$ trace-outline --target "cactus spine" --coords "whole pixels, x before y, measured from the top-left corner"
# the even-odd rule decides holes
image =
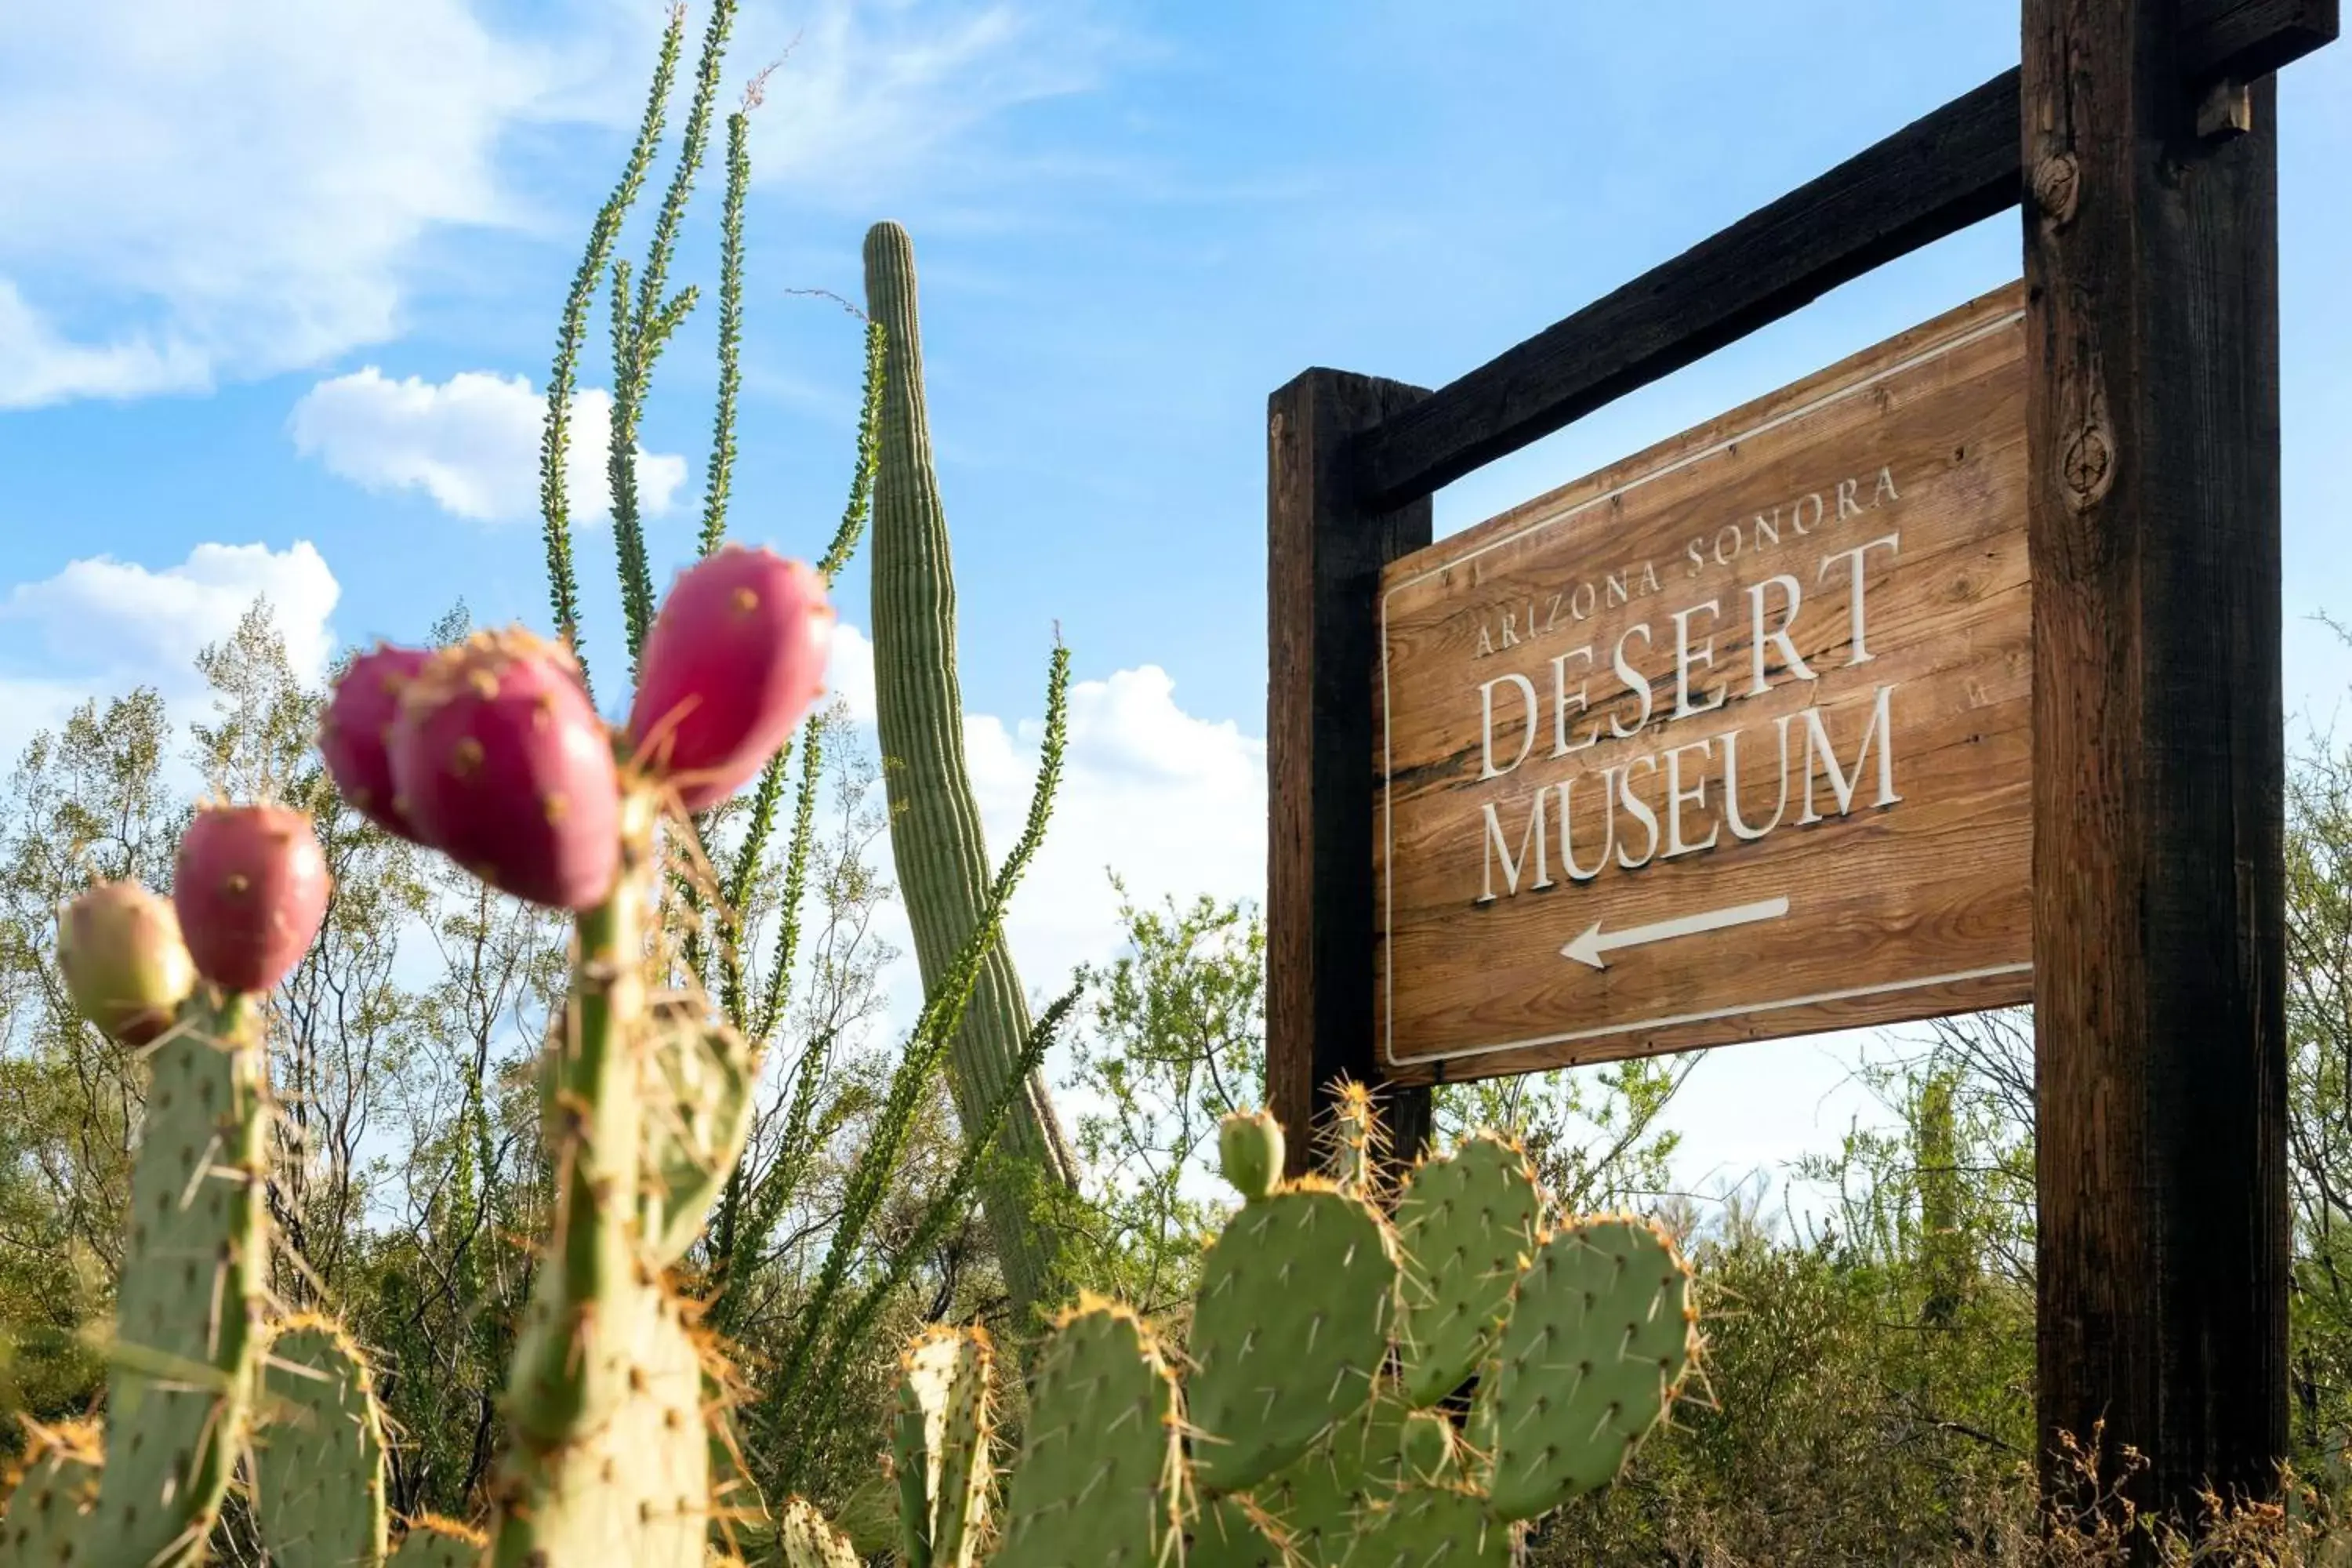
[[[912,246],[903,227],[886,222],[870,228],[863,247],[868,310],[885,331],[887,364],[872,542],[872,624],[877,707],[895,863],[926,989],[936,986],[978,921],[990,878],[978,809],[966,769],[955,643],[955,596],[948,531],[932,461],[925,399]],[[1001,1095],[1032,1027],[1026,1002],[1009,952],[1000,941],[989,953],[950,1053],[950,1081],[967,1138]],[[1050,1291],[1051,1245],[1017,1183],[998,1179],[983,1189],[983,1202],[1017,1316],[1024,1315]],[[999,1147],[1056,1189],[1075,1185],[1076,1172],[1040,1075],[1033,1074],[1001,1131]]]

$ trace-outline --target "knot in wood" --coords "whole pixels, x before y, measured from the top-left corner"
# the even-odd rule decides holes
[[[2033,201],[2045,218],[2053,225],[2063,225],[2071,220],[2075,212],[2079,195],[2080,163],[2073,153],[2062,152],[2041,158],[2032,169],[2030,183]]]
[[[2070,507],[2078,512],[2087,510],[2106,493],[2113,466],[2113,450],[2105,431],[2095,425],[2079,428],[2069,442],[2063,461],[2063,473]]]

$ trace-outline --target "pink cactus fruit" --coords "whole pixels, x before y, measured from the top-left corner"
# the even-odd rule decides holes
[[[620,867],[620,784],[609,731],[595,712],[569,651],[519,629],[478,633],[463,644],[438,651],[404,692],[389,745],[392,776],[402,808],[426,841],[497,889],[541,905],[578,911],[610,896]]]
[[[71,1000],[82,1016],[121,1043],[135,1047],[150,1044],[170,1026],[179,1004],[193,991],[197,977],[171,903],[133,880],[121,880],[94,886],[59,910],[57,956]]]
[[[686,810],[701,811],[724,800],[762,768],[821,695],[835,613],[826,600],[824,581],[813,567],[767,550],[730,544],[680,574],[649,630],[640,658],[639,681],[626,734],[639,765],[675,784]]]
[[[426,650],[381,645],[357,657],[336,685],[322,719],[318,743],[329,772],[345,800],[365,817],[397,837],[422,844],[424,838],[408,817],[394,784],[388,750],[390,731],[398,712],[400,693],[412,683],[433,656]]]
[[[267,992],[283,979],[306,953],[324,918],[331,880],[309,815],[281,805],[202,805],[181,839],[174,875],[173,902],[186,945],[199,975],[227,991],[248,993]]]

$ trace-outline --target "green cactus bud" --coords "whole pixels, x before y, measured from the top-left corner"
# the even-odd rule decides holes
[[[271,1340],[264,1363],[265,1421],[254,1449],[253,1494],[258,1530],[274,1568],[342,1568],[380,1563],[385,1554],[388,1522],[384,1498],[383,1423],[372,1389],[372,1372],[354,1342],[330,1319],[303,1315],[282,1323]]]
[[[1372,1501],[1388,1499],[1402,1485],[1400,1453],[1405,1422],[1411,1412],[1395,1383],[1384,1377],[1363,1409],[1334,1425],[1303,1456],[1255,1488],[1251,1495],[1281,1525],[1296,1555],[1316,1568],[1335,1568],[1345,1553],[1357,1522]]]
[[[1216,1500],[1201,1508],[1185,1540],[1184,1568],[1287,1568],[1298,1560],[1281,1524],[1245,1494],[1233,1494]]]
[[[643,1052],[646,1165],[651,1175],[643,1227],[646,1256],[657,1266],[667,1267],[683,1258],[704,1229],[707,1214],[740,1156],[751,1122],[760,1056],[734,1029],[701,1018],[691,1004],[657,1005],[648,1026],[652,1049]]]
[[[623,1289],[579,1319],[578,1356],[602,1368],[595,1375],[628,1390],[603,1422],[544,1447],[525,1437],[512,1443],[492,1489],[497,1518],[492,1562],[499,1568],[576,1568],[625,1562],[636,1568],[702,1568],[710,1513],[710,1458],[701,1406],[702,1365],[679,1303],[650,1282]]]
[[[1667,1410],[1695,1358],[1697,1342],[1687,1266],[1655,1226],[1636,1216],[1581,1220],[1545,1238],[1516,1283],[1508,1317],[1479,1392],[1476,1431],[1492,1445],[1491,1500],[1496,1516],[1529,1520],[1574,1496],[1608,1484]]]
[[[1197,1367],[1188,1388],[1195,1469],[1202,1485],[1216,1492],[1248,1488],[1302,1455],[1327,1427],[1364,1405],[1387,1351],[1400,1268],[1394,1237],[1370,1205],[1318,1183],[1303,1183],[1246,1205],[1233,1216],[1204,1258],[1189,1347]]]
[[[984,1528],[993,1468],[989,1450],[993,1440],[992,1400],[992,1346],[984,1330],[933,1327],[903,1352],[892,1450],[902,1492],[903,1544],[911,1568],[972,1568]]]
[[[59,910],[56,956],[71,1000],[79,1014],[113,1037],[133,1047],[149,1045],[168,1028],[177,1008],[194,988],[196,975],[172,903],[133,881],[122,880],[93,887]]]
[[[482,1533],[455,1521],[426,1513],[409,1520],[405,1535],[389,1560],[389,1568],[478,1568],[483,1562],[488,1542]]]
[[[1247,1202],[1258,1202],[1270,1195],[1280,1180],[1285,1160],[1285,1137],[1281,1125],[1268,1111],[1261,1110],[1228,1114],[1220,1123],[1219,1146],[1222,1173]]]
[[[1456,1489],[1411,1488],[1387,1500],[1375,1502],[1361,1519],[1344,1559],[1345,1568],[1427,1568],[1441,1562],[1448,1568],[1508,1568],[1517,1558],[1517,1527],[1493,1514],[1476,1494]]]
[[[1403,1476],[1412,1485],[1434,1486],[1455,1480],[1458,1468],[1457,1436],[1452,1422],[1437,1410],[1417,1409],[1410,1413],[1403,1426],[1399,1452]]]
[[[848,1537],[832,1525],[814,1505],[796,1495],[788,1499],[779,1519],[779,1535],[786,1568],[860,1568],[860,1560]]]
[[[1088,1295],[1059,1321],[1039,1349],[1023,1447],[1008,1490],[1003,1536],[990,1568],[1156,1568],[1175,1547],[1185,1500],[1176,1382],[1149,1332],[1132,1312]]]
[[[153,1049],[144,1124],[131,1177],[107,1401],[110,1421],[140,1439],[120,1447],[106,1467],[87,1539],[90,1562],[176,1564],[197,1561],[245,1439],[260,1352],[268,1227],[264,1200],[268,1089],[257,1008],[250,998],[204,989],[183,1008],[180,1025]]]
[[[100,1435],[95,1423],[76,1423],[52,1428],[25,1421],[30,1441],[17,1474],[10,1484],[6,1512],[0,1520],[0,1560],[16,1568],[66,1568],[97,1561],[85,1547],[98,1495],[102,1458]]]
[[[1404,1268],[1398,1335],[1406,1394],[1416,1404],[1431,1404],[1460,1387],[1492,1343],[1509,1300],[1510,1289],[1532,1247],[1540,1200],[1534,1171],[1517,1147],[1489,1131],[1465,1139],[1446,1157],[1425,1161],[1412,1172],[1396,1203],[1395,1222]]]

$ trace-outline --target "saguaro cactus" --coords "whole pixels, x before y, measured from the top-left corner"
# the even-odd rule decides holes
[[[948,533],[930,453],[911,243],[904,228],[887,221],[869,229],[864,249],[868,309],[885,331],[887,363],[872,543],[872,626],[878,717],[895,862],[926,988],[937,985],[978,920],[991,877],[978,809],[966,768],[955,642],[955,594]],[[1010,953],[1001,942],[988,955],[950,1057],[950,1083],[968,1137],[998,1098],[1032,1028],[1025,999]],[[983,1188],[982,1198],[1016,1313],[1024,1313],[1045,1291],[1052,1264],[1051,1246],[1019,1184],[1001,1177]],[[1073,1186],[1076,1172],[1041,1077],[1034,1074],[999,1133],[999,1148],[1057,1187]]]

